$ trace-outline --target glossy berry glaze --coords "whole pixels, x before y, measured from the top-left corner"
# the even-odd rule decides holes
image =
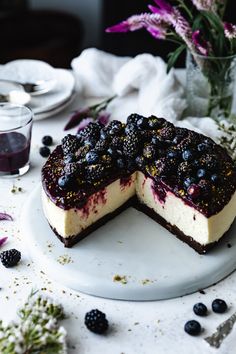
[[[121,178],[120,184],[123,188],[130,183],[129,176],[136,171],[142,171],[146,177],[153,179],[153,191],[160,202],[165,202],[165,195],[169,191],[179,197],[187,204],[195,208],[208,217],[217,213],[228,203],[236,189],[236,174],[235,165],[224,149],[205,136],[183,128],[177,128],[162,118],[157,118],[153,116],[146,118],[136,114],[131,114],[127,120],[127,125],[117,121],[113,121],[105,127],[97,123],[91,123],[76,136],[68,135],[62,140],[62,144],[53,151],[42,170],[42,177],[44,190],[51,200],[58,206],[64,209],[83,208],[92,194],[101,190],[115,180]]]
[[[16,132],[11,132],[9,133],[0,133],[0,172],[13,172],[25,166],[29,159],[30,146],[28,141],[24,135],[20,133]]]

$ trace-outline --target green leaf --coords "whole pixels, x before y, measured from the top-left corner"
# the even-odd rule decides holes
[[[212,27],[214,29],[218,32],[224,32],[223,22],[221,20],[217,15],[212,12],[206,11],[201,11],[202,16],[207,20]]]
[[[187,45],[183,44],[181,45],[173,52],[169,54],[169,57],[167,65],[167,73],[169,73],[170,69],[173,67],[177,60],[179,56],[186,47],[186,46]]]

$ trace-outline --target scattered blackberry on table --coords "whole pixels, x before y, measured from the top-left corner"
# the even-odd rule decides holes
[[[138,138],[137,134],[133,133],[129,135],[124,139],[123,146],[123,150],[125,155],[127,156],[134,157],[138,152]]]
[[[196,315],[201,316],[206,316],[207,314],[207,308],[205,304],[201,303],[197,303],[193,306],[193,310]]]
[[[102,334],[106,332],[109,326],[108,321],[105,314],[97,309],[93,310],[90,310],[92,311],[86,313],[84,322],[87,328],[91,331],[97,334]]]
[[[93,164],[98,162],[99,160],[99,155],[97,151],[96,150],[92,150],[88,152],[85,156],[86,160],[88,164]]]
[[[7,268],[13,267],[18,264],[18,263],[21,259],[21,252],[15,249],[12,249],[5,251],[0,254],[0,259],[3,266]]]
[[[66,190],[70,188],[74,185],[75,182],[74,177],[75,176],[67,174],[62,176],[58,178],[58,184],[61,189],[65,189]]]
[[[185,332],[191,335],[195,336],[200,334],[201,330],[201,326],[199,322],[195,320],[191,320],[187,322],[186,323],[184,327]]]
[[[42,144],[46,146],[51,146],[53,144],[53,140],[51,136],[47,135],[43,137],[42,140]]]
[[[51,151],[50,150],[47,146],[42,146],[44,147],[40,147],[39,152],[42,157],[46,158],[50,155]]]
[[[79,148],[79,142],[75,135],[67,134],[62,140],[62,147],[64,155],[69,155],[67,154],[75,153]]]
[[[225,311],[229,308],[228,307],[225,301],[221,299],[215,299],[212,303],[212,310],[216,313],[222,313],[227,312]]]

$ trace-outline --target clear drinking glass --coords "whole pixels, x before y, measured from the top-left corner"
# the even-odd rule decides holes
[[[186,66],[187,72],[187,80],[186,87],[188,107],[187,114],[197,117],[209,116],[216,120],[224,119],[229,117],[231,113],[234,91],[236,68],[236,56],[220,57],[209,57],[196,54],[192,55],[189,51],[187,54]]]
[[[30,163],[29,158],[30,152],[31,136],[33,117],[33,113],[28,107],[9,103],[0,103],[0,177],[16,177],[25,174],[29,169]]]

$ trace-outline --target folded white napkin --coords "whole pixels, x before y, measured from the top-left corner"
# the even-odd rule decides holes
[[[153,114],[160,117],[163,117],[179,126],[185,127],[202,133],[211,137],[215,140],[220,136],[216,123],[210,117],[202,118],[188,117],[180,121],[183,112],[186,107],[186,101],[184,97],[184,80],[178,81],[177,73],[173,68],[167,75],[166,70],[166,63],[159,57],[155,57],[150,54],[140,54],[134,58],[126,57],[119,57],[99,50],[94,48],[90,48],[83,51],[79,57],[73,59],[71,65],[75,75],[77,90],[86,97],[109,97],[116,94],[118,97],[110,104],[109,109],[112,113],[112,119],[118,119],[125,122],[128,115],[135,112],[147,116]]]
[[[77,88],[85,97],[93,96],[97,97],[108,96],[115,94],[122,98],[122,103],[119,99],[119,104],[126,105],[126,101],[132,93],[136,94],[135,107],[131,106],[132,110],[126,113],[136,112],[145,115],[154,114],[158,116],[163,116],[167,119],[174,122],[180,117],[186,106],[185,100],[183,96],[184,89],[177,79],[174,70],[167,74],[165,62],[159,57],[155,57],[150,54],[143,54],[139,55],[134,58],[124,57],[120,57],[92,48],[83,50],[81,55],[73,60],[71,64],[76,78]]]

